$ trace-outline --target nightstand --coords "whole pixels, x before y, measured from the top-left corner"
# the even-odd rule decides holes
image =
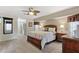
[[[57,37],[57,39],[55,40],[62,42],[62,36],[67,34],[65,33],[56,33]]]

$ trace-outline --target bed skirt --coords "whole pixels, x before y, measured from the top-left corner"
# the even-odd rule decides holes
[[[27,41],[29,42],[41,50],[42,49],[41,44],[41,40],[30,36],[27,36]],[[45,44],[46,45],[47,45],[57,40],[52,40],[54,41],[51,41]],[[45,46],[44,45],[44,47],[45,47]]]
[[[41,40],[40,40],[36,38],[30,37],[32,36],[27,36],[27,41],[31,43],[41,50]]]

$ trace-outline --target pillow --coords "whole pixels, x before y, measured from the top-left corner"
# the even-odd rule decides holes
[[[55,28],[49,28],[48,31],[56,33]]]

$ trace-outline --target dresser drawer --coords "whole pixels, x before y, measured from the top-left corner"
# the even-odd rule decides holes
[[[71,52],[75,53],[79,53],[79,41],[70,39],[63,39],[63,52],[66,53],[73,53]]]

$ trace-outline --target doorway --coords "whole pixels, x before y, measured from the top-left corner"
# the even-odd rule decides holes
[[[26,19],[18,18],[18,34],[22,35],[26,35],[26,29],[27,31],[26,26]]]

